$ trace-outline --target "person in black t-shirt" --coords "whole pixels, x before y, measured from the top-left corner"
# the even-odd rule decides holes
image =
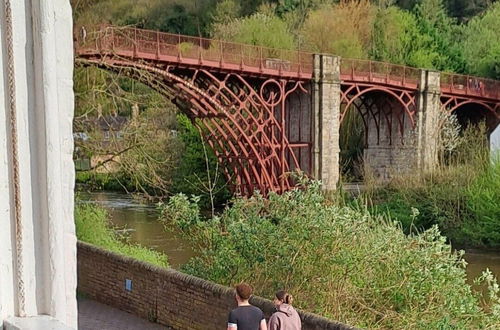
[[[245,283],[241,283],[235,286],[235,296],[238,306],[229,313],[227,330],[267,330],[266,320],[262,311],[258,308],[251,305],[248,301],[252,293],[252,289],[251,286]]]

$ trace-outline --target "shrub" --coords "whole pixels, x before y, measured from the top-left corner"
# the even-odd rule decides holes
[[[442,149],[441,165],[431,173],[412,175],[396,178],[385,187],[380,187],[371,192],[371,198],[372,212],[379,214],[387,214],[393,219],[400,221],[405,231],[409,233],[412,229],[425,230],[434,225],[438,225],[441,231],[449,238],[451,242],[460,246],[491,247],[500,247],[500,161],[496,160],[492,163],[484,143],[486,134],[484,128],[472,126],[463,132],[458,143],[453,142],[454,148],[453,153]],[[411,213],[412,208],[418,209],[419,214],[414,217]]]
[[[163,267],[168,267],[167,256],[161,253],[149,249],[139,245],[126,242],[126,237],[119,236],[109,225],[107,212],[102,208],[92,204],[77,203],[75,210],[75,221],[77,238],[82,241],[98,246],[116,253],[128,256]]]
[[[199,255],[182,268],[188,273],[226,285],[247,281],[254,285],[257,294],[269,297],[278,289],[284,288],[293,293],[298,307],[352,325],[369,328],[419,328],[423,329],[448,328],[466,329],[486,327],[500,321],[492,314],[488,314],[481,309],[479,299],[466,283],[465,265],[460,254],[453,252],[435,226],[421,234],[405,235],[397,223],[369,214],[366,209],[337,206],[325,199],[317,182],[306,187],[279,195],[271,194],[267,200],[258,195],[248,199],[237,198],[221,215],[210,220],[201,220],[196,203],[183,195],[174,196],[164,210],[169,216],[168,225],[172,224],[181,230],[200,250]]]
[[[462,231],[464,236],[463,240],[470,244],[500,248],[500,161],[496,160],[489,169],[480,174],[471,186],[465,188],[466,204],[467,210],[475,216],[471,219],[465,219],[462,225]]]

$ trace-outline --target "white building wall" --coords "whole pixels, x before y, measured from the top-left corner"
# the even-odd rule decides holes
[[[492,156],[493,157],[500,157],[500,126],[499,124],[490,136],[490,148]]]
[[[5,5],[5,0],[0,3],[0,67],[2,71],[0,78],[0,328],[4,319],[20,313],[19,307],[18,274],[24,281],[25,311],[27,316],[47,314],[76,329],[77,324],[76,291],[76,240],[74,232],[73,207],[74,169],[72,160],[73,142],[72,137],[73,101],[73,52],[71,7],[68,0],[10,0],[12,11],[14,46],[15,92],[16,96],[13,101],[9,95],[9,81],[7,73],[7,52]],[[22,234],[22,272],[17,263],[14,204],[12,148],[9,111],[11,101],[15,102],[17,110],[18,149]]]

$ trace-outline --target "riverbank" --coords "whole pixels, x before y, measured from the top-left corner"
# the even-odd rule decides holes
[[[106,209],[111,226],[122,232],[127,232],[129,237],[129,242],[142,245],[159,252],[164,253],[169,256],[169,263],[171,267],[178,269],[196,254],[195,253],[189,242],[181,237],[180,233],[173,232],[165,232],[163,223],[158,222],[159,212],[155,204],[142,203],[133,197],[123,193],[104,191],[96,192],[81,192],[79,195],[81,201],[94,203]],[[454,246],[455,249],[465,251],[464,259],[469,263],[466,270],[467,272],[468,284],[472,284],[474,278],[480,275],[482,270],[489,268],[494,273],[497,278],[500,278],[500,250],[492,249],[477,249],[460,246]]]
[[[80,202],[90,203],[101,207],[105,209],[108,217],[109,225],[116,231],[122,234],[126,234],[128,243],[137,244],[167,255],[170,267],[177,269],[188,261],[195,253],[186,240],[182,239],[178,233],[172,232],[165,232],[164,226],[158,219],[160,213],[155,204],[148,203],[144,203],[130,195],[124,193],[105,191],[99,191],[95,192],[83,192],[79,193]]]

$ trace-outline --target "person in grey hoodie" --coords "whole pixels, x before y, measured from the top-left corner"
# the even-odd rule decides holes
[[[277,311],[273,314],[269,320],[268,326],[268,330],[301,330],[301,320],[296,310],[292,307],[293,297],[285,291],[282,290],[277,292],[274,301]]]

